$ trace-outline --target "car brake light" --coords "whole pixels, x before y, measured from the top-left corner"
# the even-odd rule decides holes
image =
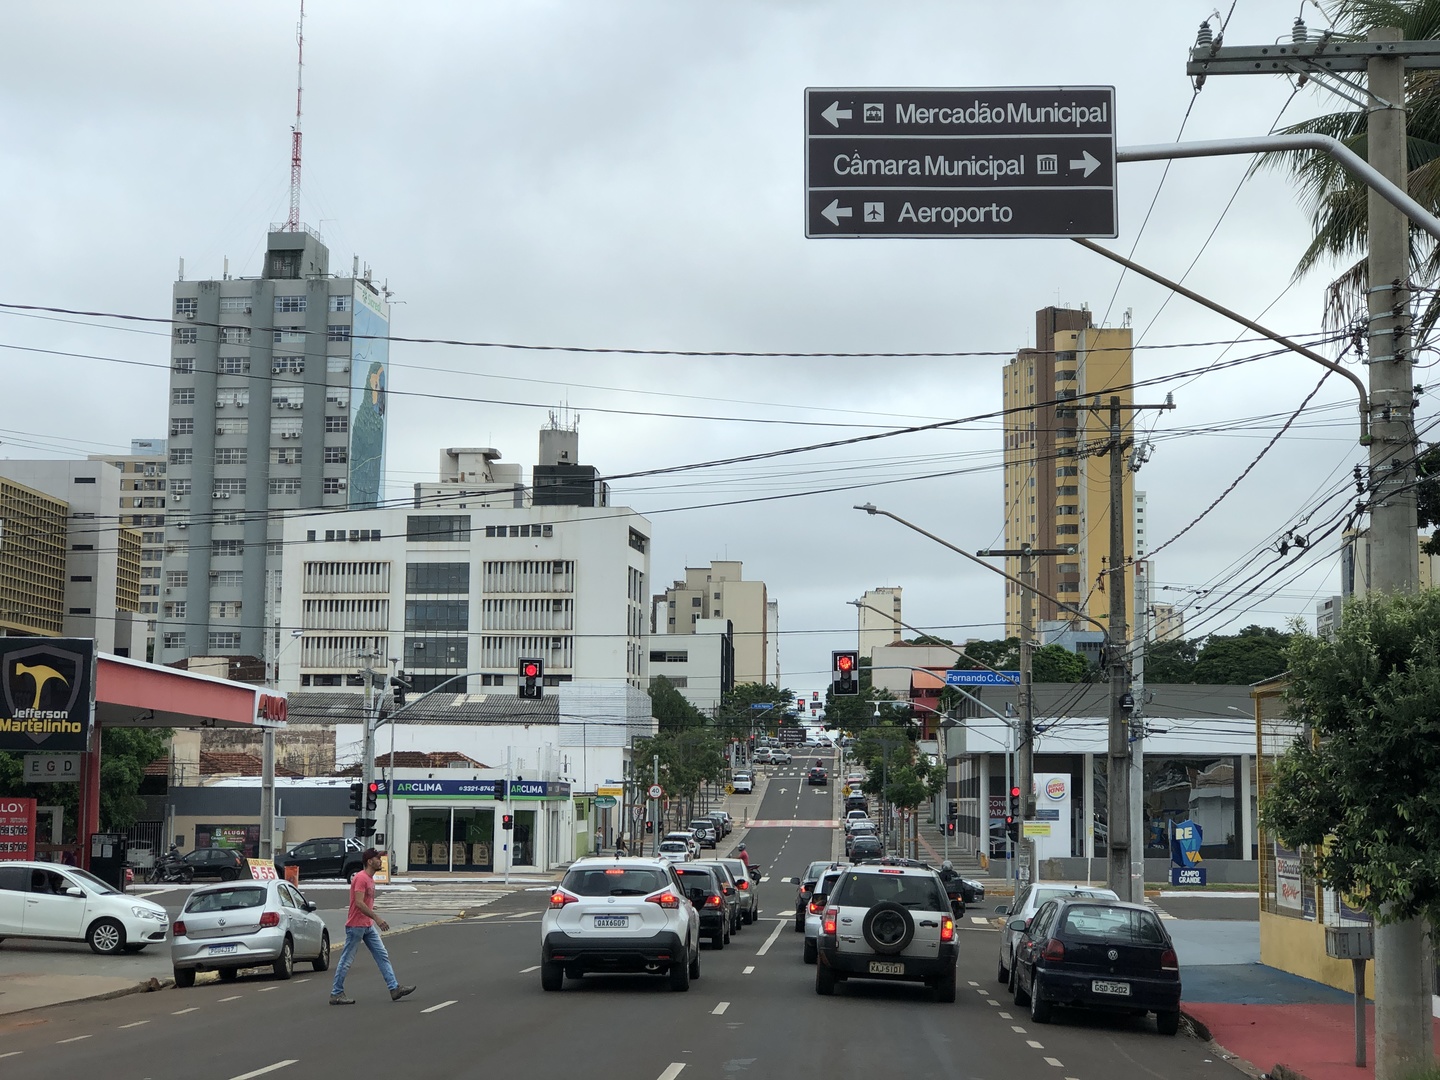
[[[579,898],[563,891],[558,888],[552,892],[549,900],[549,904],[552,909],[561,908],[570,903],[578,902]]]
[[[738,887],[742,890],[748,890],[750,884],[748,880],[742,880],[737,882]]]
[[[819,914],[822,910],[823,906],[823,902],[819,901],[811,901],[808,908],[810,914]]]
[[[723,903],[722,897],[717,894],[710,894],[705,901],[705,907],[721,907]]]
[[[1042,957],[1047,961],[1054,962],[1060,962],[1064,960],[1065,956],[1065,950],[1062,942],[1057,939],[1049,939],[1046,944],[1042,953]]]
[[[186,936],[187,930],[185,923],[182,921],[178,921],[173,924],[172,930],[173,936]]]
[[[623,868],[617,867],[615,868],[608,868],[603,872],[607,875],[623,875],[627,871]]]
[[[647,902],[654,903],[665,909],[675,909],[679,907],[680,898],[671,892],[665,891],[646,898]]]
[[[940,938],[941,942],[952,942],[955,937],[955,926],[953,918],[947,916],[942,918],[941,925]]]
[[[833,907],[826,910],[822,917],[822,932],[827,935],[834,935],[837,933],[838,915],[838,907]]]
[[[1176,952],[1172,949],[1165,949],[1161,956],[1161,971],[1178,971],[1178,958]]]
[[[278,926],[280,922],[280,916],[278,912],[272,912],[268,911],[261,914],[259,925],[261,928],[274,927]]]

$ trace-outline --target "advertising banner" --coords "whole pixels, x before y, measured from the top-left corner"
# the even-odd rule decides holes
[[[348,504],[351,508],[373,508],[379,505],[386,436],[388,364],[389,305],[363,283],[356,281],[353,299]]]
[[[0,861],[32,861],[35,856],[36,804],[35,799],[0,797]]]
[[[1034,777],[1035,785],[1035,822],[1044,824],[1049,831],[1043,834],[1031,834],[1030,821],[1026,822],[1025,836],[1033,836],[1038,859],[1067,858],[1073,855],[1070,823],[1072,819],[1071,804],[1071,779],[1070,774],[1036,773]]]
[[[40,755],[26,755],[23,760],[23,781],[28,783],[79,782],[83,754],[42,754]]]
[[[94,712],[94,643],[92,639],[0,637],[0,751],[84,752],[88,750]]]
[[[1293,913],[1301,913],[1304,908],[1302,889],[1301,860],[1298,852],[1277,844],[1275,849],[1276,855],[1276,900],[1278,908]]]
[[[268,859],[248,858],[247,862],[252,880],[276,880],[278,876],[273,861]]]

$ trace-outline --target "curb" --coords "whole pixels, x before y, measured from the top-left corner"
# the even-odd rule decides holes
[[[156,992],[173,987],[173,978],[152,977],[142,982],[138,982],[132,986],[98,994],[65,1000],[0,1014],[0,1026],[11,1018],[65,1006],[111,1000],[136,994]]]
[[[1190,1030],[1191,1035],[1199,1041],[1204,1043],[1212,1054],[1220,1060],[1230,1065],[1253,1080],[1267,1080],[1265,1072],[1247,1060],[1232,1053],[1215,1041],[1209,1028],[1197,1017],[1182,1007],[1181,1012],[1182,1021]],[[1269,1080],[1310,1080],[1282,1065],[1278,1065],[1269,1072]]]

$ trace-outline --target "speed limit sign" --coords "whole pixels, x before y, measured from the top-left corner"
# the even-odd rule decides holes
[[[659,799],[663,798],[664,794],[663,788],[657,784],[652,784],[648,790],[648,796],[652,799]]]

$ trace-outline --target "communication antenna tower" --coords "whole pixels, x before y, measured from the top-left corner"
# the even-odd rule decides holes
[[[299,207],[302,153],[301,107],[303,87],[303,38],[304,0],[300,2],[300,19],[297,30],[297,97],[295,122],[292,131],[292,151],[289,211],[286,230],[292,232],[298,231],[300,226]]]

